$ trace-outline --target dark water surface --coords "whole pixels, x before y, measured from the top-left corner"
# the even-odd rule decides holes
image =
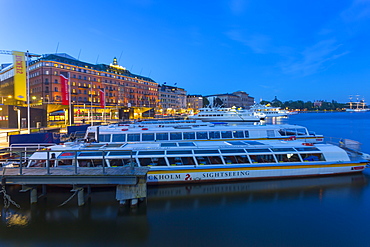
[[[2,208],[0,227],[0,246],[224,246],[370,246],[370,173],[369,168],[362,174],[313,178],[260,181],[183,186],[149,187],[147,200],[139,205],[134,211],[126,207],[119,207],[115,200],[115,190],[94,190],[89,201],[82,207],[77,207],[76,197],[62,207],[57,207],[72,194],[69,190],[49,189],[47,198],[40,198],[37,205],[29,205],[29,193],[19,193],[19,187],[7,187],[13,198],[21,206],[21,210],[13,206],[6,210]],[[295,115],[285,119],[268,120],[275,123],[287,123],[303,125],[316,133],[334,137],[354,139],[363,143],[363,151],[370,153],[369,133],[370,129],[370,113],[309,113]]]

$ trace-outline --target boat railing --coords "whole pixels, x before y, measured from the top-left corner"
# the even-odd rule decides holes
[[[346,151],[351,159],[352,160],[356,160],[363,159],[370,160],[370,155],[362,152],[361,147],[362,143],[359,142],[354,140],[342,138],[332,137],[325,137],[324,140],[327,143],[335,145],[340,147]]]

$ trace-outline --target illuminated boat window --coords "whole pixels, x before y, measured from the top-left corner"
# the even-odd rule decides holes
[[[301,152],[300,156],[301,154],[302,159],[304,162],[319,161],[325,161],[325,159],[322,153],[310,153],[302,154]]]
[[[301,162],[300,158],[299,158],[298,154],[294,154],[288,153],[290,154],[275,154],[275,156],[278,162]]]
[[[195,140],[195,132],[184,132],[183,135],[183,139],[186,140]]]
[[[181,147],[194,146],[196,145],[192,142],[184,142],[183,143],[179,143],[177,144]]]
[[[112,141],[113,142],[125,142],[126,140],[126,135],[124,134],[113,134]]]

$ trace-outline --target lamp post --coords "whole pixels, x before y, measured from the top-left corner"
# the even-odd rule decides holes
[[[6,96],[0,96],[1,98],[1,102],[3,105],[6,100],[6,98],[10,99],[13,97],[10,95]],[[4,98],[5,98],[5,99],[4,100]]]

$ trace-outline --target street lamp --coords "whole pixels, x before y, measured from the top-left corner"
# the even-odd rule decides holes
[[[6,100],[6,98],[10,99],[13,97],[10,95],[6,96],[0,96],[1,98],[1,102],[3,105]],[[4,98],[5,98],[5,99],[4,100]]]

